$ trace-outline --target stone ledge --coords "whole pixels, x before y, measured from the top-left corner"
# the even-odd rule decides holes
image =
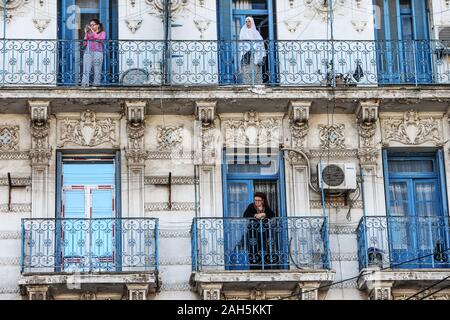
[[[149,292],[155,292],[159,291],[160,285],[158,274],[154,272],[122,272],[118,273],[87,274],[73,273],[57,273],[23,274],[18,282],[22,296],[26,294],[27,290],[34,287],[47,286],[51,295],[54,296],[86,291],[91,291],[111,293],[120,293],[124,291],[127,285],[148,285]]]
[[[320,283],[321,286],[330,284],[334,281],[335,275],[335,271],[323,270],[291,270],[287,271],[281,270],[266,270],[244,271],[216,270],[212,271],[201,271],[192,273],[190,282],[193,287],[198,287],[207,284],[222,284],[223,290],[242,289],[253,287],[263,288],[268,290],[283,289],[295,290],[299,283]]]
[[[450,269],[415,269],[393,270],[382,270],[370,268],[361,270],[360,275],[357,281],[357,287],[361,290],[366,289],[373,286],[373,284],[386,282],[392,283],[392,288],[403,288],[419,286],[421,287],[430,285],[445,278],[450,276]],[[450,279],[442,283],[445,285],[450,285]],[[364,275],[365,272],[372,272],[371,273]]]

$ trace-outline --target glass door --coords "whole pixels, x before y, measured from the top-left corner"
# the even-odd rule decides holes
[[[432,81],[431,70],[431,53],[428,28],[428,24],[427,5],[426,0],[375,0],[375,5],[382,10],[377,18],[376,33],[376,46],[378,54],[378,67],[379,83],[429,83]]]
[[[277,78],[275,74],[275,47],[276,31],[274,23],[275,15],[273,0],[221,0],[218,5],[219,23],[220,65],[220,76],[219,78],[221,83],[242,83],[243,81],[239,40],[240,29],[245,25],[245,17],[252,16],[255,22],[256,28],[261,35],[265,42],[266,55],[262,64],[262,83],[268,83],[272,84],[276,82]],[[254,82],[260,82],[259,80]]]
[[[58,18],[59,17],[58,31],[59,47],[59,72],[58,83],[65,85],[76,85],[80,84],[83,67],[83,57],[85,46],[83,42],[85,31],[85,27],[91,19],[96,18],[102,23],[106,35],[106,39],[117,39],[118,32],[117,21],[117,0],[62,0],[60,3]],[[103,46],[103,60],[101,84],[109,84],[118,82],[118,66],[115,62],[117,59],[117,44],[106,40]]]
[[[388,194],[387,198],[388,208],[388,228],[390,244],[391,263],[397,268],[427,268],[443,266],[447,261],[437,256],[438,251],[442,251],[448,244],[448,217],[443,216],[443,206],[438,169],[438,162],[435,157],[415,157],[393,156],[388,158],[387,164],[388,168]]]
[[[62,252],[62,265],[64,270],[82,272],[96,270],[112,270],[114,265],[115,243],[114,235],[115,221],[115,208],[114,163],[64,162],[62,170],[62,218],[61,222]]]

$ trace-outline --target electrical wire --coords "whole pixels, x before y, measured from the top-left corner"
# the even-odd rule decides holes
[[[415,297],[428,290],[445,281],[449,279],[450,279],[450,275],[438,281],[414,294],[405,299],[406,300],[410,300]]]
[[[307,290],[303,292],[297,293],[282,297],[276,300],[282,300],[289,299],[295,297],[301,296],[303,294],[310,292],[318,291],[318,290],[326,288],[349,281],[353,280],[358,279],[362,276],[370,275],[371,274],[389,269],[392,269],[405,264],[426,258],[427,258],[434,255],[434,253],[430,254],[407,260],[397,263],[392,264],[389,266],[374,270],[367,270],[362,273],[358,274],[358,275],[328,284],[320,286],[318,288]],[[442,252],[450,251],[450,247],[449,249],[442,250]]]

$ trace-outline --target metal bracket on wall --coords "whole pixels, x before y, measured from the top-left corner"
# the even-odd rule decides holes
[[[11,202],[12,198],[12,193],[11,195],[12,188],[23,188],[28,186],[26,185],[12,185],[12,181],[10,172],[7,173],[8,181],[8,191],[9,195],[8,200],[8,211],[10,211],[12,210],[12,206]]]

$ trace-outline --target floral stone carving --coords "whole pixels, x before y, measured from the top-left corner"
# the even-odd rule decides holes
[[[182,127],[176,127],[170,126],[164,127],[158,126],[158,136],[157,140],[158,144],[158,150],[168,150],[166,151],[178,150],[182,148],[183,137],[182,134]]]
[[[400,142],[407,145],[418,145],[427,142],[432,142],[438,145],[443,144],[442,131],[441,132],[440,120],[432,117],[425,119],[420,119],[418,112],[412,110],[405,112],[403,119],[388,119],[383,122],[383,143],[388,144],[392,141]]]
[[[345,143],[345,138],[344,134],[345,126],[344,124],[335,124],[333,125],[319,125],[320,134],[320,145],[322,149],[345,149],[344,141]]]
[[[0,126],[0,150],[4,151],[5,150],[17,150],[19,141],[19,126]]]
[[[96,146],[105,143],[110,143],[114,145],[116,141],[116,124],[114,120],[110,118],[98,119],[94,111],[87,110],[81,114],[80,120],[75,120],[67,118],[62,121],[61,126],[61,130],[60,141],[62,145],[71,142],[78,145],[85,146]]]

